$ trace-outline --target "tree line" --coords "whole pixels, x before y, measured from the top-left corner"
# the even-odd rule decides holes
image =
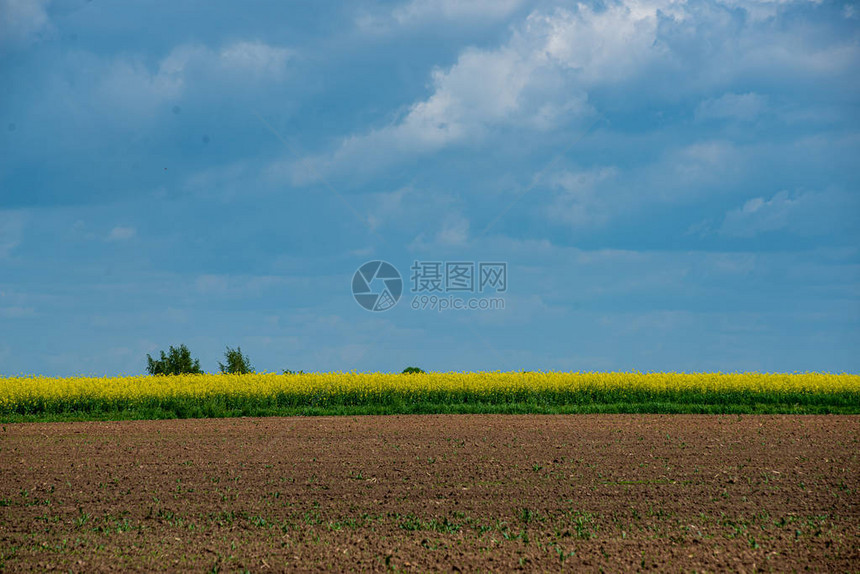
[[[154,358],[147,353],[147,374],[155,375],[203,374],[199,359],[193,358],[190,351],[185,344],[181,344],[177,347],[170,346],[167,352],[160,350],[160,357]],[[255,372],[248,355],[243,354],[240,347],[232,348],[228,346],[224,354],[225,363],[219,362],[219,369],[222,374],[247,374]],[[418,367],[410,366],[405,368],[401,373],[408,374],[425,373]],[[284,370],[283,374],[300,374],[304,371]]]
[[[203,374],[199,359],[192,358],[191,353],[186,345],[182,344],[177,347],[170,346],[167,353],[162,350],[158,359],[147,354],[147,373],[154,375]],[[248,356],[243,354],[240,347],[233,349],[228,346],[224,354],[226,363],[219,362],[219,369],[221,373],[238,374],[254,373],[254,369]]]

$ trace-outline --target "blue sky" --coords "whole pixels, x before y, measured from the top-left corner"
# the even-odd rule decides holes
[[[0,0],[0,374],[141,374],[147,354],[183,342],[213,372],[226,345],[243,347],[258,370],[396,371],[410,364],[433,370],[860,371],[860,8],[855,2],[730,0],[563,2],[515,0],[206,3]],[[413,261],[505,261],[509,269],[504,311],[412,311],[408,273]],[[359,307],[349,290],[355,269],[368,260],[388,260],[402,272],[408,289],[396,307],[376,314]]]

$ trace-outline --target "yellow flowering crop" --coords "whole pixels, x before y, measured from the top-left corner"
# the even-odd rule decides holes
[[[0,378],[0,413],[104,412],[143,407],[176,409],[176,405],[195,405],[218,404],[220,409],[245,408],[250,405],[276,408],[331,405],[488,404],[534,403],[544,405],[584,404],[590,402],[632,404],[645,401],[662,401],[705,404],[829,404],[829,397],[839,397],[838,405],[860,409],[860,375],[815,373],[793,374],[732,373],[623,373],[503,372],[399,374],[334,372],[284,375],[264,373],[243,375],[205,374],[201,375],[55,378],[34,376]]]

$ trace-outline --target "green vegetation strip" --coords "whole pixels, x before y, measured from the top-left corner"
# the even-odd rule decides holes
[[[63,421],[290,416],[427,414],[566,414],[609,413],[702,414],[860,414],[860,393],[851,392],[831,393],[784,392],[616,391],[580,390],[571,392],[496,392],[426,393],[403,395],[392,393],[379,394],[369,393],[317,394],[283,393],[270,395],[248,394],[230,394],[201,397],[174,396],[161,398],[131,399],[78,398],[67,400],[34,399],[6,405],[0,410],[0,421],[8,423]]]

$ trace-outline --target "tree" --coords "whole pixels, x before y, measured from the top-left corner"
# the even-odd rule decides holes
[[[202,374],[199,359],[192,359],[190,352],[183,343],[178,347],[170,346],[167,354],[162,350],[160,353],[160,359],[154,359],[147,353],[147,372],[152,375],[176,375],[185,373],[198,374]]]
[[[251,366],[250,361],[247,355],[243,355],[239,346],[235,349],[228,347],[225,353],[226,365],[219,362],[219,367],[222,373],[237,374],[246,374],[254,372],[254,368]]]
[[[420,368],[416,367],[406,367],[402,372],[402,374],[411,374],[424,373],[425,371]]]

